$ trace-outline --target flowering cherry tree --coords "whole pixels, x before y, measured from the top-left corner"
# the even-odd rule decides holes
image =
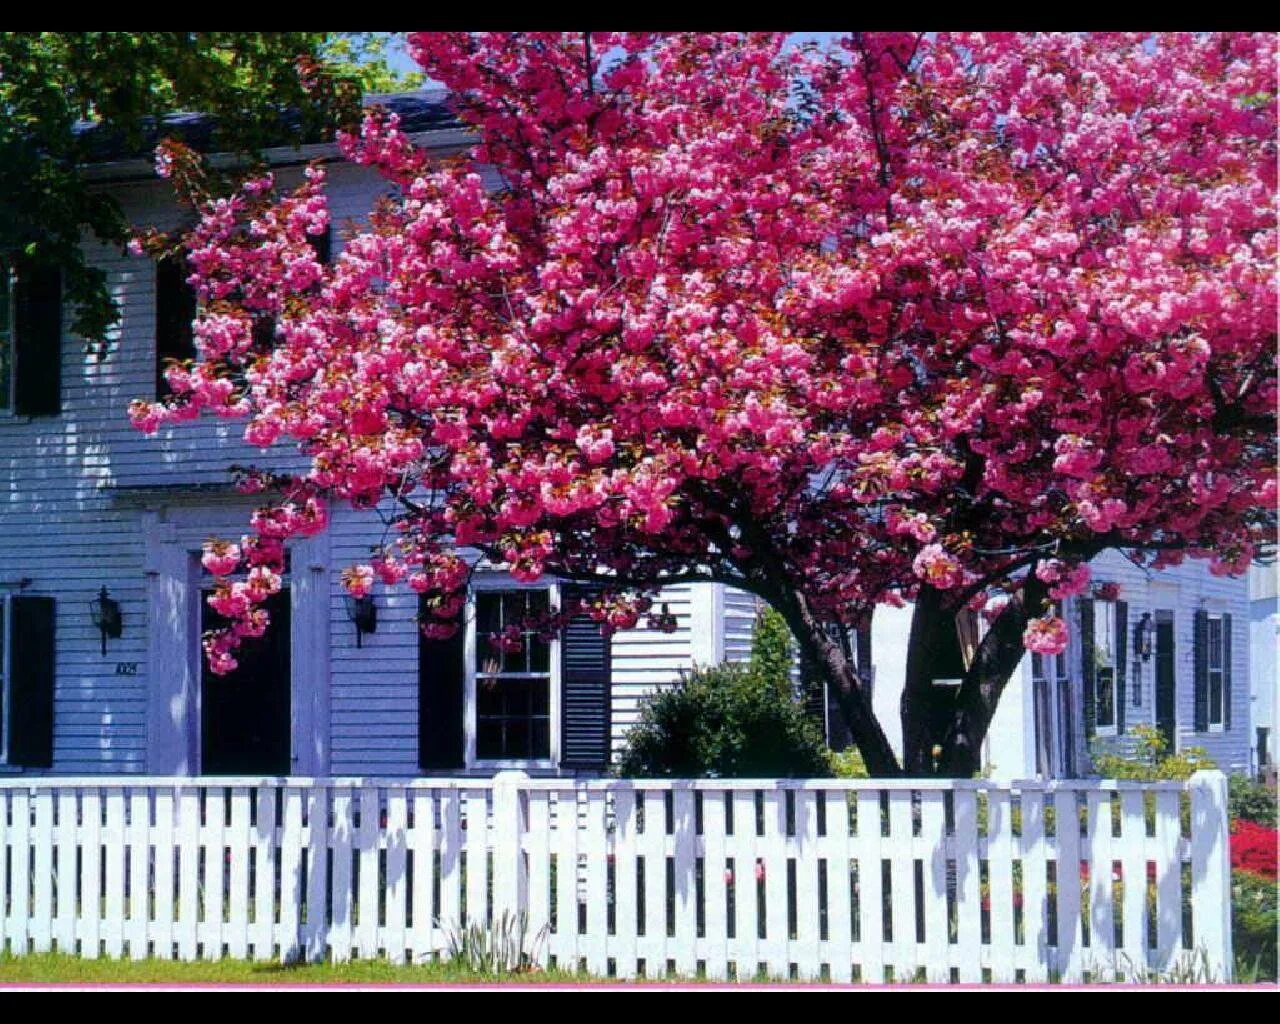
[[[1004,685],[1024,651],[1060,652],[1069,632],[1053,603],[1089,589],[1088,559],[1111,547],[1155,568],[1206,557],[1214,573],[1239,574],[1274,541],[1276,364],[1275,41],[1271,35],[854,35],[826,47],[787,48],[781,35],[449,34],[411,35],[411,50],[428,75],[446,86],[477,143],[466,157],[435,163],[386,116],[371,111],[343,152],[385,176],[391,192],[328,268],[307,244],[329,222],[322,167],[284,196],[263,176],[230,200],[208,201],[186,244],[204,309],[196,326],[200,361],[170,368],[171,399],[130,408],[144,431],[203,413],[244,418],[253,445],[296,444],[311,462],[298,476],[243,473],[244,486],[269,496],[240,543],[211,545],[204,562],[222,580],[213,602],[235,625],[205,641],[214,668],[232,668],[238,637],[262,631],[287,539],[323,529],[331,502],[380,509],[392,526],[389,542],[344,577],[352,594],[403,584],[428,596],[425,632],[444,636],[457,627],[475,550],[527,581],[546,575],[609,583],[587,610],[607,629],[637,626],[663,583],[717,581],[756,593],[783,614],[808,662],[828,681],[872,773],[970,773]],[[875,717],[851,657],[830,626],[863,624],[877,604],[914,602],[900,765]],[[930,686],[940,646],[964,608],[984,612],[989,626],[958,689]]]

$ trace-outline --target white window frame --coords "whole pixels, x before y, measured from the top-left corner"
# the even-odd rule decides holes
[[[1095,601],[1094,658],[1094,694],[1095,734],[1099,736],[1114,736],[1118,734],[1119,700],[1117,643],[1124,641],[1116,635],[1118,624],[1115,601]],[[1109,724],[1102,724],[1099,717],[1104,689],[1104,674],[1109,671],[1111,700],[1110,704],[1112,720]],[[1108,638],[1105,647],[1099,640],[1104,637]]]
[[[12,693],[11,678],[12,661],[11,652],[13,640],[12,619],[12,602],[8,594],[0,594],[0,766],[9,764],[9,723],[11,719],[11,697]]]
[[[8,369],[7,380],[0,377],[0,417],[13,417],[15,413],[17,383],[16,362],[16,278],[11,263],[0,258],[0,288],[7,294],[7,311],[2,323],[0,321],[0,347],[7,351],[7,363]]]
[[[1226,625],[1224,614],[1220,612],[1209,612],[1207,618],[1205,663],[1207,668],[1205,677],[1208,732],[1213,733],[1223,733],[1225,729],[1225,708],[1226,698],[1225,689],[1229,675],[1226,664]],[[1215,667],[1214,658],[1213,631],[1217,622],[1219,638],[1217,647],[1218,661]],[[1218,699],[1216,709],[1213,698],[1213,680],[1216,673],[1218,680]]]
[[[558,635],[550,642],[549,713],[549,757],[545,759],[478,759],[477,754],[478,711],[476,666],[478,645],[481,641],[477,634],[477,616],[476,597],[481,591],[547,591],[549,606],[554,612],[560,608],[560,585],[553,581],[522,583],[503,573],[487,573],[474,577],[468,598],[464,647],[465,671],[464,711],[464,762],[467,771],[490,773],[503,770],[547,771],[557,769],[560,762],[561,640]]]

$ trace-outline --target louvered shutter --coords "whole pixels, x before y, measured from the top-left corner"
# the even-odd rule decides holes
[[[1194,613],[1193,651],[1194,663],[1194,727],[1196,732],[1208,732],[1208,612],[1202,609]]]
[[[56,268],[38,267],[23,263],[18,268],[14,294],[15,359],[16,389],[14,408],[16,413],[27,416],[53,416],[60,412],[62,309],[62,284],[60,271]]]
[[[461,627],[447,640],[434,640],[419,634],[419,765],[426,770],[464,769],[465,765],[465,737],[463,720],[465,705],[465,627]],[[425,614],[425,608],[420,608],[420,614]]]
[[[1085,734],[1086,738],[1092,738],[1095,733],[1096,714],[1095,699],[1096,661],[1095,647],[1094,604],[1092,599],[1080,599],[1079,604],[1081,631],[1081,676],[1083,692],[1083,707]]]
[[[1115,626],[1116,636],[1114,642],[1115,650],[1116,690],[1116,718],[1117,734],[1125,733],[1126,723],[1125,715],[1127,698],[1128,636],[1127,602],[1117,601],[1115,605]]]
[[[197,314],[196,293],[186,281],[187,271],[184,260],[176,256],[160,260],[156,266],[155,325],[156,339],[156,393],[159,398],[171,393],[163,372],[171,362],[195,359],[193,322]]]
[[[1223,725],[1225,730],[1230,730],[1232,725],[1231,700],[1232,660],[1232,615],[1224,614],[1222,618],[1223,644],[1223,674],[1222,683]]]
[[[608,765],[610,746],[611,643],[609,638],[602,635],[598,623],[582,614],[572,619],[564,629],[561,642],[561,768],[604,770]],[[562,601],[566,604],[581,599],[594,592],[592,588],[568,585],[561,588]]]
[[[55,601],[52,597],[16,596],[11,599],[11,679],[8,705],[10,762],[24,767],[50,768],[53,762],[54,686],[55,676]]]

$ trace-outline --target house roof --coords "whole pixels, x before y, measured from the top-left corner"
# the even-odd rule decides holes
[[[175,137],[201,152],[211,152],[218,120],[212,115],[196,112],[175,112],[160,119],[148,118],[144,123],[141,145],[131,145],[122,133],[109,130],[100,123],[81,121],[72,129],[85,146],[85,162],[91,164],[105,163],[149,156],[161,137]],[[410,134],[461,128],[462,124],[448,103],[447,94],[441,90],[420,90],[393,94],[369,94],[364,99],[364,107],[381,106],[400,116],[400,129]],[[283,111],[280,118],[280,145],[286,144],[302,122],[298,110]],[[309,138],[307,142],[323,141]]]

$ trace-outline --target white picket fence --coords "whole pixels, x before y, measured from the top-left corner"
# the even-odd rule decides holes
[[[139,778],[0,781],[0,952],[68,951],[87,957],[334,959],[388,957],[400,961],[443,955],[465,921],[496,927],[506,914],[528,913],[531,953],[539,963],[613,976],[781,977],[873,982],[892,980],[1038,982],[1169,970],[1193,956],[1224,981],[1231,971],[1230,894],[1225,777],[1205,771],[1187,783],[1059,782],[701,781],[532,780],[510,772],[489,780]]]

